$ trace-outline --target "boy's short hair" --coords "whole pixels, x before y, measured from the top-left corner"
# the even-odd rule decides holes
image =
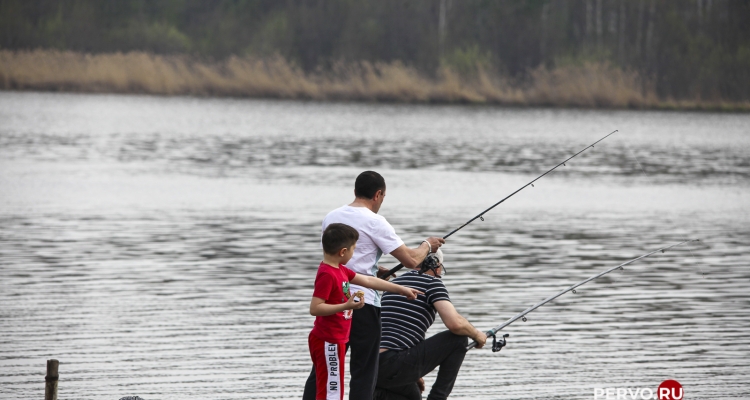
[[[326,254],[333,255],[337,254],[342,248],[347,248],[356,243],[359,237],[359,234],[357,230],[348,225],[340,223],[332,223],[327,226],[322,235],[322,241],[323,249]]]
[[[361,198],[372,199],[378,190],[385,191],[386,187],[385,180],[379,173],[372,171],[364,171],[356,178],[355,185],[355,196]]]

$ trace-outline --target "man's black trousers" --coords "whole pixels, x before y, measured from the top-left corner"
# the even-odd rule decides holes
[[[354,310],[349,343],[347,343],[347,350],[351,349],[349,368],[351,376],[349,388],[349,400],[371,400],[374,392],[377,379],[380,341],[381,341],[381,309],[367,303],[362,309]],[[303,400],[315,400],[316,391],[315,372],[314,367],[306,382],[303,396]]]
[[[421,394],[417,383],[419,379],[439,366],[437,378],[426,400],[445,400],[450,395],[467,350],[468,338],[464,336],[459,336],[447,331],[439,333],[409,349],[398,351],[391,350],[381,354],[375,396],[375,400],[421,400]]]

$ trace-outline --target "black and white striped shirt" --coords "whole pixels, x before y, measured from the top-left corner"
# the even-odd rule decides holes
[[[450,301],[448,292],[441,279],[425,274],[420,274],[415,271],[411,271],[393,280],[393,283],[419,290],[426,294],[418,296],[416,300],[407,300],[404,296],[387,292],[383,296],[381,302],[382,335],[380,348],[400,350],[411,348],[425,339],[425,333],[435,320],[436,310],[433,305],[436,301],[446,300]]]

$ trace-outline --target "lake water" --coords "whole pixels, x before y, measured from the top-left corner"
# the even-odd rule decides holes
[[[148,399],[299,399],[310,367],[306,338],[314,319],[307,313],[314,275],[321,256],[319,233],[321,218],[329,211],[352,200],[353,180],[360,171],[373,168],[385,176],[389,190],[381,212],[408,244],[416,245],[424,236],[445,234],[549,168],[615,129],[620,131],[520,193],[451,237],[446,245],[447,286],[457,308],[477,327],[487,330],[564,287],[654,249],[694,237],[703,240],[649,258],[567,294],[503,330],[510,334],[509,345],[498,354],[486,349],[469,351],[451,399],[594,399],[594,388],[655,388],[667,378],[680,381],[688,399],[750,399],[750,115],[637,111],[532,110],[483,107],[386,105],[0,92],[0,399],[42,398],[46,359],[60,359],[60,399],[116,399],[133,394]],[[438,320],[427,335],[445,329]],[[390,267],[397,263],[388,255],[381,263]]]

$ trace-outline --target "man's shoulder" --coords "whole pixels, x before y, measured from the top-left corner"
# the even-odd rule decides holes
[[[371,211],[367,208],[363,207],[353,207],[348,205],[344,205],[329,212],[325,217],[323,221],[326,226],[332,223],[343,223],[351,225],[356,225],[355,228],[364,229],[374,226],[383,225],[391,226],[384,217]]]
[[[443,297],[448,297],[447,289],[442,279],[437,278],[427,274],[421,274],[416,271],[411,271],[400,276],[393,281],[393,283],[409,286],[417,286],[426,293],[429,297],[433,294],[441,293]]]
[[[435,278],[425,274],[421,274],[415,271],[409,271],[393,280],[393,283],[405,285],[418,285],[425,288],[431,286]]]
[[[346,205],[342,205],[344,206],[339,207],[328,212],[324,218],[324,222],[328,222],[329,220],[336,219],[349,211],[350,206]],[[331,221],[328,223],[336,222],[338,221]]]

